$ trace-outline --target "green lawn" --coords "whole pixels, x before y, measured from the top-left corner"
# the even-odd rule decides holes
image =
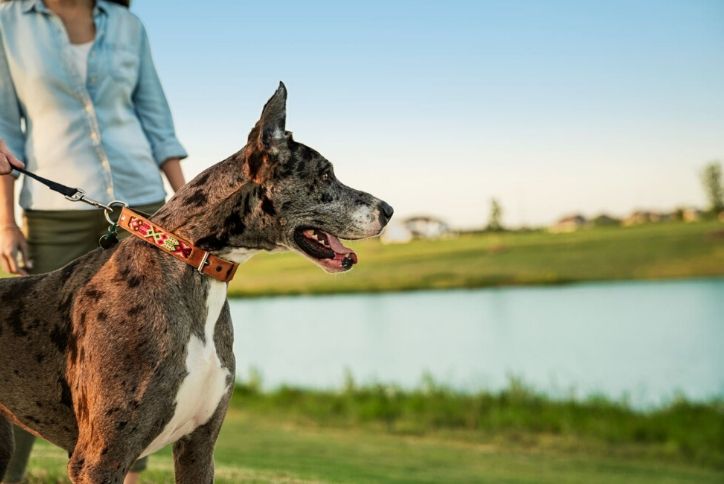
[[[568,234],[551,234],[543,232],[466,235],[455,238],[433,241],[420,241],[399,245],[384,245],[375,239],[350,244],[358,253],[360,262],[352,272],[333,276],[324,273],[298,254],[289,253],[257,255],[241,267],[230,287],[230,296],[391,291],[532,284],[556,284],[573,282],[624,279],[659,279],[724,275],[724,224],[716,222],[651,224],[625,228],[604,228],[590,229]]]
[[[546,483],[575,482],[598,483],[617,482],[648,483],[723,482],[724,471],[645,457],[627,458],[582,450],[561,451],[534,445],[522,445],[474,443],[448,438],[403,436],[365,430],[342,430],[261,417],[234,408],[229,414],[216,450],[217,483],[256,482],[491,482]],[[65,452],[42,442],[32,455],[30,483],[65,482]],[[167,449],[151,457],[149,470],[144,476],[145,482],[173,482],[171,453]]]
[[[721,402],[698,404],[674,401],[670,406],[642,413],[627,408],[625,404],[596,399],[581,402],[553,400],[529,391],[514,382],[508,389],[496,394],[464,395],[437,387],[405,392],[380,386],[361,388],[350,387],[334,392],[287,389],[262,394],[253,387],[238,387],[216,448],[217,482],[446,482],[584,482],[589,483],[622,482],[643,483],[724,482],[724,409]],[[30,483],[65,482],[65,452],[41,442],[32,455]],[[151,458],[145,482],[172,482],[172,462],[168,447]]]

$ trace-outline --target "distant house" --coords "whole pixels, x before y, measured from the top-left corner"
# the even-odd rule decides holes
[[[682,220],[686,222],[694,222],[699,221],[703,217],[704,213],[703,211],[695,208],[686,208],[682,210]]]
[[[601,214],[591,219],[591,224],[594,226],[617,226],[621,224],[621,220],[606,214]]]
[[[678,209],[672,212],[660,212],[641,210],[635,211],[623,220],[623,226],[629,226],[650,223],[668,222],[684,218],[684,213],[687,209]]]
[[[430,216],[416,216],[405,219],[402,223],[410,232],[414,238],[431,239],[439,238],[451,234],[450,227],[444,221],[438,218]]]
[[[633,212],[623,220],[623,226],[631,226],[660,221],[660,214],[650,211],[642,210],[638,210]]]
[[[382,242],[387,244],[398,243],[405,243],[409,242],[413,239],[435,239],[453,234],[448,225],[442,220],[438,218],[430,216],[414,216],[398,222],[393,222],[386,227],[381,237]]]
[[[562,218],[549,228],[549,232],[554,233],[563,233],[572,232],[578,230],[586,225],[586,219],[583,215],[579,214],[576,214],[568,216]]]
[[[413,234],[405,225],[394,221],[388,225],[380,237],[381,241],[386,244],[402,244],[410,242],[413,238]]]

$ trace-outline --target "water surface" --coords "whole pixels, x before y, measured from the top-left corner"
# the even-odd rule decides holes
[[[558,396],[599,393],[615,399],[626,397],[635,405],[650,405],[669,400],[678,392],[697,400],[724,396],[724,279],[658,282],[623,282],[551,287],[509,288],[364,295],[268,298],[230,301],[235,330],[235,350],[239,377],[248,377],[250,366],[260,370],[266,388],[275,387],[283,383],[320,388],[341,387],[345,368],[360,382],[391,382],[407,387],[418,386],[425,371],[439,381],[462,390],[501,389],[513,375],[536,388]]]

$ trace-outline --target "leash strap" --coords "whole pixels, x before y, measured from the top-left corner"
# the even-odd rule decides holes
[[[45,185],[52,190],[57,192],[67,197],[72,198],[83,191],[76,188],[69,187],[64,185],[45,178],[33,173],[26,170],[26,169],[17,167],[13,165],[12,167],[13,169],[26,175]]]
[[[52,190],[63,195],[68,200],[72,202],[82,202],[105,211],[106,219],[112,224],[108,214],[113,212],[114,207],[125,206],[125,203],[116,200],[108,204],[101,203],[86,196],[86,192],[80,188],[73,188],[42,177],[23,168],[12,165],[13,170],[17,171],[37,181]]]
[[[238,267],[238,264],[215,256],[204,250],[197,248],[190,242],[169,232],[128,208],[124,206],[118,220],[118,226],[139,238],[182,261],[196,268],[199,273],[223,282],[228,282],[232,280]]]

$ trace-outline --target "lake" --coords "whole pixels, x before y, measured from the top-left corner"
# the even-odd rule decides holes
[[[534,388],[554,396],[602,394],[615,399],[625,398],[635,406],[654,405],[671,400],[678,392],[695,401],[724,396],[724,279],[603,283],[550,287],[505,288],[406,293],[240,299],[230,301],[235,330],[235,351],[239,378],[246,379],[252,366],[261,373],[265,389],[285,383],[314,388],[341,388],[347,369],[359,383],[380,382],[410,387],[419,386],[425,372],[433,376],[436,381],[464,391],[495,390],[505,387],[513,376]]]

